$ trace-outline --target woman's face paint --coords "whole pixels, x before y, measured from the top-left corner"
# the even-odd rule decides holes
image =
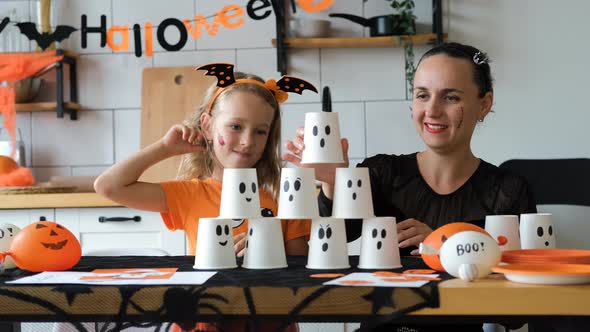
[[[464,111],[463,107],[460,107],[459,109],[460,115],[459,124],[458,122],[457,128],[461,128],[463,121],[464,115]]]
[[[218,135],[218,142],[220,146],[224,146],[225,145],[225,141],[223,137],[219,134]]]

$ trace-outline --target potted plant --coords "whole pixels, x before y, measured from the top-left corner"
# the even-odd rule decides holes
[[[412,35],[416,33],[415,22],[416,17],[413,12],[415,5],[413,0],[385,0],[389,2],[394,11],[394,15],[398,16],[398,28],[406,35]],[[406,98],[410,99],[413,93],[413,82],[415,70],[414,63],[414,52],[412,39],[401,39],[404,47],[405,61],[405,71],[408,89]]]

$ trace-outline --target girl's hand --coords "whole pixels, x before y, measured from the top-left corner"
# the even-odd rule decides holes
[[[315,176],[317,180],[328,184],[332,186],[334,185],[335,177],[335,169],[348,167],[349,163],[348,156],[348,149],[349,147],[347,139],[343,138],[341,141],[344,163],[324,164],[301,164],[302,153],[305,148],[304,143],[304,127],[297,128],[295,139],[287,141],[286,147],[291,153],[283,154],[282,159],[291,163],[298,167],[313,168],[315,169]]]
[[[398,223],[397,224],[398,240],[400,248],[404,248],[410,246],[418,246],[433,230],[426,224],[415,219],[407,219]],[[412,255],[419,255],[418,249],[416,249],[411,252]]]
[[[236,257],[240,257],[244,256],[246,250],[245,246],[247,239],[246,233],[241,233],[234,236],[234,250]]]
[[[206,149],[205,144],[205,137],[200,133],[198,129],[181,124],[173,125],[164,136],[161,141],[163,145],[170,154],[177,155],[199,151],[203,151]]]

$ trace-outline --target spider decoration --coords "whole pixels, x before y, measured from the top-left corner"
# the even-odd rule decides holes
[[[185,288],[175,287],[167,290],[164,295],[162,307],[154,311],[148,311],[143,309],[131,300],[129,304],[136,310],[141,313],[144,318],[151,321],[167,321],[174,322],[183,329],[190,330],[194,327],[195,322],[202,310],[212,311],[218,316],[222,315],[221,310],[211,301],[205,300],[216,300],[227,304],[229,301],[224,297],[220,295],[206,293],[207,288],[199,288],[195,287]],[[155,332],[160,331],[160,325]]]

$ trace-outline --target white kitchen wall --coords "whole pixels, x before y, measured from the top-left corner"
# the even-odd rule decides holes
[[[445,28],[451,40],[476,45],[490,55],[495,76],[495,111],[476,130],[473,147],[478,156],[496,164],[511,158],[590,157],[590,149],[583,130],[590,119],[585,100],[589,66],[586,60],[590,46],[579,38],[590,26],[584,15],[590,8],[590,2],[570,0],[558,16],[554,12],[554,3],[547,0],[533,1],[444,0]],[[191,40],[180,52],[166,52],[157,46],[153,57],[136,57],[132,52],[114,53],[107,47],[100,49],[98,35],[89,34],[87,49],[82,49],[79,31],[64,43],[64,47],[79,53],[79,99],[84,108],[77,121],[56,118],[53,113],[18,113],[17,121],[27,146],[27,160],[40,182],[54,175],[90,175],[99,173],[114,162],[124,158],[139,148],[141,72],[145,67],[194,65],[215,61],[235,62],[238,70],[254,72],[265,78],[278,78],[275,49],[270,45],[275,31],[274,16],[257,22],[246,17],[245,25],[233,30],[221,28],[215,38],[205,34],[198,40]],[[306,49],[289,51],[290,74],[305,78],[319,87],[330,86],[335,110],[340,113],[341,133],[351,141],[350,157],[355,161],[377,153],[409,153],[423,146],[412,125],[405,96],[404,59],[402,48],[372,48],[366,49]],[[156,26],[166,17],[191,18],[196,13],[208,16],[232,2],[244,7],[248,0],[56,0],[60,7],[59,22],[80,28],[80,15],[87,14],[90,26],[98,26],[100,14],[107,15],[107,26],[151,22]],[[320,96],[306,91],[303,96],[292,96],[283,107],[284,122],[283,139],[291,137],[295,128],[303,124],[304,112],[320,110]],[[388,12],[385,0],[338,0],[330,10],[369,17]],[[0,1],[0,16],[15,7],[20,17],[34,20],[33,0]],[[359,36],[369,34],[362,26],[334,17],[332,31],[336,36]],[[431,0],[416,0],[419,31],[429,31],[431,20]],[[296,16],[326,17],[326,13],[309,14],[299,10]],[[429,48],[422,45],[416,49],[417,57]],[[168,39],[175,40],[174,29],[169,29]],[[44,91],[43,98],[51,98],[51,92]]]

